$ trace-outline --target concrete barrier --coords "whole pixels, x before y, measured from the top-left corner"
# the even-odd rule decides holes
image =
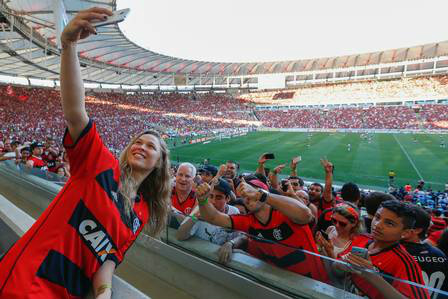
[[[323,283],[277,268],[245,254],[235,253],[228,267],[224,267],[217,262],[217,251],[219,247],[209,242],[193,238],[187,241],[178,241],[175,237],[175,230],[169,228],[161,241],[141,234],[133,246],[126,254],[126,259],[141,269],[196,298],[200,299],[217,298],[232,298],[239,299],[256,297],[260,299],[306,298],[343,298],[354,299],[360,297]],[[49,182],[17,171],[0,163],[0,193],[18,196],[25,201],[31,202],[42,210],[46,207],[61,187]],[[124,296],[120,298],[138,298],[134,297]]]

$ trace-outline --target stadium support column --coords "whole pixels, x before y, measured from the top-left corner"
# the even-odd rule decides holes
[[[405,64],[404,67],[403,76],[406,77],[407,73],[407,66],[409,65]]]
[[[434,59],[433,66],[432,74],[435,74],[436,72],[436,67],[437,59]]]

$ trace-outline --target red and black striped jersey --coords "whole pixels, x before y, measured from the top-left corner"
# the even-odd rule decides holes
[[[29,230],[11,248],[0,262],[0,298],[12,299],[17,298],[79,298],[84,297],[90,288],[93,275],[106,260],[112,260],[118,265],[122,260],[126,252],[149,219],[148,203],[139,196],[130,215],[125,214],[123,201],[118,191],[120,173],[118,161],[103,144],[93,122],[91,120],[75,143],[67,130],[63,140],[69,157],[72,176],[57,196]]]
[[[174,186],[173,188],[172,195],[171,199],[172,205],[175,208],[179,211],[186,215],[189,215],[195,206],[196,204],[196,195],[194,190],[191,190],[186,200],[181,203],[178,197]]]
[[[231,215],[232,229],[243,231],[248,233],[252,236],[249,240],[247,251],[252,255],[274,265],[311,278],[325,282],[329,281],[322,262],[319,257],[303,252],[302,249],[313,253],[317,253],[317,248],[310,229],[308,225],[300,225],[293,222],[286,216],[279,211],[271,208],[269,219],[266,224],[260,222],[253,214],[243,215]]]
[[[386,274],[382,277],[402,294],[407,298],[416,299],[430,299],[429,294],[426,289],[401,281],[405,280],[425,286],[422,274],[421,268],[411,255],[406,250],[401,244],[397,243],[376,253],[369,256],[373,265],[378,269],[381,274]],[[352,274],[351,279],[357,290],[362,294],[366,295],[371,299],[385,299],[378,290],[358,274]],[[373,240],[365,235],[359,235],[353,241],[351,246],[355,246],[367,248]]]

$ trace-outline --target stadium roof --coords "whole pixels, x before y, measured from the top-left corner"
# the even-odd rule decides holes
[[[183,77],[187,84],[222,84],[228,77],[263,74],[282,73],[295,73],[320,70],[335,69],[391,63],[444,56],[448,55],[448,41],[411,47],[355,55],[286,61],[255,63],[225,63],[189,60],[160,54],[138,46],[127,38],[116,24],[98,28],[98,34],[80,42],[78,49],[83,67],[84,78],[89,81],[116,84],[173,85],[177,76]],[[0,20],[0,73],[50,79],[59,79],[59,52],[56,46],[55,25],[52,0],[7,0],[0,2],[0,8],[3,16]],[[94,6],[98,6],[116,10],[116,0],[63,0],[69,19],[79,11]]]

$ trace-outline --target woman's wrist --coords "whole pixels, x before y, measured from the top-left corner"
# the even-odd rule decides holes
[[[112,286],[113,285],[105,283],[107,284],[103,284],[96,288],[95,293],[95,298],[97,298],[101,295],[105,293],[112,292]]]

